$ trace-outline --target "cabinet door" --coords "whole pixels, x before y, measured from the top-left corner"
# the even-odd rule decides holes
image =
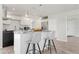
[[[3,47],[8,46],[9,42],[9,37],[8,32],[4,32],[3,35]]]
[[[13,32],[8,32],[10,31],[6,32],[3,32],[3,47],[9,46],[14,44],[13,43],[14,37]]]

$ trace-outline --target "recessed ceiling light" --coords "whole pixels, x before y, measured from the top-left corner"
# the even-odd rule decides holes
[[[15,11],[15,8],[12,8],[13,11]]]
[[[41,7],[44,5],[42,4],[38,5]]]
[[[25,13],[25,17],[28,17],[27,13],[26,15]]]
[[[42,4],[39,5],[42,6]]]

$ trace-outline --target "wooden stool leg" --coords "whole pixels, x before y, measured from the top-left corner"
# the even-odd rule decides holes
[[[50,55],[51,53],[51,41],[50,43]]]
[[[49,49],[50,46],[50,40],[48,40],[48,51],[50,48]]]
[[[45,39],[44,46],[43,45],[43,50],[42,50],[44,53],[44,49],[46,44],[47,39]]]
[[[26,53],[27,55],[30,45],[30,44],[29,42]]]
[[[57,51],[54,41],[52,40],[53,45],[55,50],[55,53],[57,53]]]
[[[33,54],[35,54],[35,44],[33,44]]]
[[[48,49],[50,52],[51,55],[51,43],[49,39],[48,42]]]
[[[41,52],[39,44],[37,43],[38,48],[41,55]]]

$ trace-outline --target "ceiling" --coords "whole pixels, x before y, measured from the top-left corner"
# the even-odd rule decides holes
[[[9,15],[17,16],[22,17],[26,15],[24,14],[29,14],[31,16],[46,16],[53,15],[58,13],[65,12],[73,10],[79,9],[79,4],[41,4],[43,5],[37,4],[8,4],[4,5],[7,6],[7,10]]]

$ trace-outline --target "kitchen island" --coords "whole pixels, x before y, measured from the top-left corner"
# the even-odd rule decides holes
[[[17,54],[25,54],[27,49],[27,41],[30,39],[31,31],[24,32],[22,31],[15,31],[14,34],[14,53]],[[39,43],[41,51],[43,49],[44,41],[44,34],[43,36],[44,32],[42,32],[41,37],[41,41]],[[32,46],[30,46],[30,49],[32,49]],[[37,45],[36,48],[38,49]]]

